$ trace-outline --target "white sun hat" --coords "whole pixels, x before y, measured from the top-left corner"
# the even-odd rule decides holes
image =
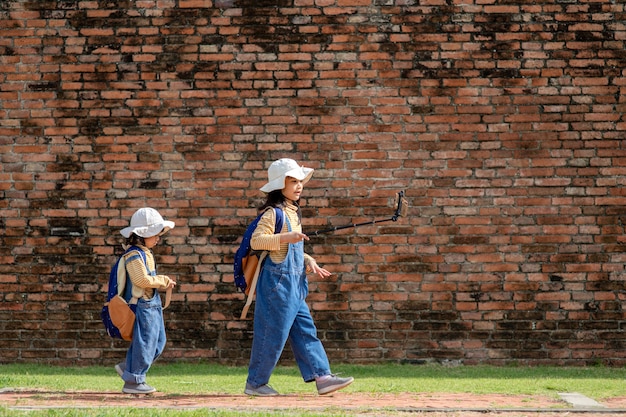
[[[266,193],[277,190],[282,190],[285,186],[285,177],[291,177],[304,182],[305,183],[309,181],[314,171],[312,168],[308,168],[298,165],[298,163],[292,159],[284,158],[273,162],[268,169],[268,183],[263,186],[260,190]]]
[[[137,209],[131,218],[130,226],[123,229],[119,232],[126,238],[128,238],[134,233],[143,238],[147,238],[163,234],[175,227],[174,222],[164,220],[158,211],[149,207]]]

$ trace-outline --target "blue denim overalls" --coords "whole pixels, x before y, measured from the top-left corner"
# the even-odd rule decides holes
[[[288,339],[291,345],[297,365],[305,382],[313,381],[317,377],[327,375],[331,373],[327,356],[323,346],[317,335],[317,331],[305,300],[308,294],[308,285],[304,263],[303,241],[295,244],[289,244],[288,252],[284,261],[276,264],[267,255],[258,281],[254,317],[254,333],[247,382],[255,388],[267,384]],[[288,231],[292,230],[287,218]]]
[[[151,365],[161,354],[165,348],[166,340],[165,326],[164,325],[161,300],[158,291],[154,288],[154,295],[149,301],[141,298],[137,301],[135,310],[136,318],[133,331],[133,337],[126,358],[126,368],[122,377],[125,382],[136,384],[146,383],[146,375]],[[149,275],[153,276],[156,275],[156,270],[150,271],[146,265]],[[141,255],[135,255],[126,260],[128,262],[140,256]]]

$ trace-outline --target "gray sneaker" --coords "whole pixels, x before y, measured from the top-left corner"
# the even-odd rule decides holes
[[[155,388],[148,385],[146,383],[136,384],[125,382],[123,389],[123,393],[132,394],[149,394],[157,391]]]
[[[342,378],[338,377],[331,373],[330,377],[320,382],[316,382],[317,389],[319,395],[325,395],[346,387],[354,381],[354,377]]]
[[[115,369],[119,376],[122,378],[125,370],[125,362],[121,362],[121,363],[115,365]]]
[[[255,388],[248,383],[246,383],[246,387],[244,393],[251,396],[276,396],[280,394],[272,388],[267,384],[265,384]]]

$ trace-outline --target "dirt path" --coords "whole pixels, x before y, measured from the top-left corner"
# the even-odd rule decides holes
[[[626,398],[616,398],[603,402],[607,409],[587,410],[573,409],[570,404],[563,401],[541,396],[449,394],[417,393],[385,394],[338,393],[328,396],[320,396],[313,394],[291,395],[282,395],[278,397],[250,397],[243,395],[210,394],[206,395],[177,395],[158,393],[146,396],[126,395],[114,392],[62,392],[7,390],[0,393],[0,406],[10,409],[101,407],[151,407],[185,409],[212,408],[247,410],[286,410],[290,409],[307,410],[329,410],[336,409],[362,416],[398,416],[408,413],[412,415],[426,413],[430,416],[443,415],[483,416],[487,415],[526,416],[539,413],[543,416],[561,416],[577,414],[605,416],[626,414]]]

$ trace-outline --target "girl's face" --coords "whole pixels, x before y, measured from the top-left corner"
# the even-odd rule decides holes
[[[158,241],[159,243],[160,238],[157,234],[156,236],[148,237],[149,238],[144,238],[144,241],[147,248],[150,249],[157,245]]]
[[[294,202],[299,200],[303,189],[303,185],[302,181],[292,177],[286,177],[285,182],[285,187],[281,190],[284,197]]]

